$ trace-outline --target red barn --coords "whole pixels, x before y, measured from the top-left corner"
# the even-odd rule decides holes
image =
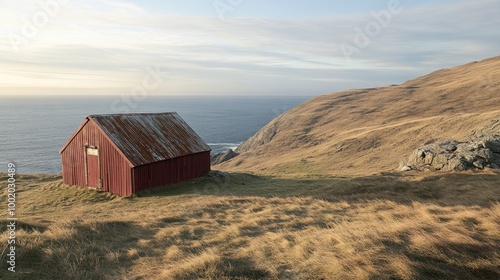
[[[161,186],[201,176],[210,170],[210,148],[177,113],[161,113],[157,114],[131,114],[97,115],[88,116],[59,152],[62,157],[62,165],[63,179],[65,184],[94,188],[124,196],[128,196],[145,189]]]

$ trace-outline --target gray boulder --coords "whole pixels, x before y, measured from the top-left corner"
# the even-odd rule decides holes
[[[490,137],[491,136],[466,142],[459,142],[455,140],[451,140],[439,142],[418,148],[410,156],[406,165],[412,169],[409,170],[451,170],[462,171],[472,169],[497,168],[500,166],[500,148],[500,138]]]
[[[495,153],[500,154],[500,139],[492,139],[488,141],[487,141],[484,143],[485,147],[492,151],[491,152]]]
[[[418,148],[411,153],[405,166],[409,166],[404,170],[453,170],[462,171],[470,169],[500,168],[500,115],[488,121],[483,126],[471,132],[466,141],[449,140],[438,142]]]

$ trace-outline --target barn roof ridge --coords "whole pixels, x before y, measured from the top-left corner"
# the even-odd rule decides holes
[[[104,117],[123,116],[144,115],[168,115],[179,114],[176,112],[163,112],[153,113],[143,112],[141,113],[123,113],[105,114],[92,114],[87,116],[88,118],[97,117]]]
[[[86,120],[92,120],[123,155],[127,158],[131,165],[135,167],[166,160],[203,152],[211,151],[211,149],[191,127],[175,112],[168,112],[166,113],[142,113],[120,114],[102,114],[89,115]],[[76,136],[86,123],[85,121],[60,151],[61,154],[75,136]]]

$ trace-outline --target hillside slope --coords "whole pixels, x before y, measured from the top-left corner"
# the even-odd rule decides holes
[[[237,148],[239,156],[214,168],[227,171],[250,171],[276,173],[322,173],[352,175],[363,175],[396,169],[401,161],[405,160],[411,151],[418,147],[438,140],[461,139],[469,135],[471,131],[500,115],[500,56],[439,71],[408,81],[404,84],[378,88],[350,90],[317,97],[300,105],[278,117]]]

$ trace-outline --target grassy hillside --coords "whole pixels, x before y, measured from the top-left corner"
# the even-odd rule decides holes
[[[1,255],[0,279],[266,279],[498,279],[500,275],[500,216],[498,172],[476,172],[425,175],[411,174],[385,174],[363,177],[295,176],[263,176],[241,173],[216,174],[177,185],[172,189],[159,189],[131,198],[123,198],[108,194],[63,185],[58,176],[19,176],[18,197],[19,220],[18,241],[18,269],[16,275],[6,271],[5,254]],[[7,233],[3,227],[0,237],[1,249],[7,244]],[[0,196],[0,204],[5,205],[6,191]],[[7,178],[0,175],[0,182]]]
[[[216,167],[222,170],[229,171],[253,171],[279,174],[283,173],[298,174],[317,173],[363,175],[396,169],[401,161],[405,160],[414,149],[437,140],[461,139],[469,135],[471,131],[500,115],[500,56],[482,61],[471,63],[450,69],[444,69],[399,85],[377,88],[352,90],[321,96],[308,101],[285,113],[260,130],[257,134],[240,146],[237,151],[243,154]]]

